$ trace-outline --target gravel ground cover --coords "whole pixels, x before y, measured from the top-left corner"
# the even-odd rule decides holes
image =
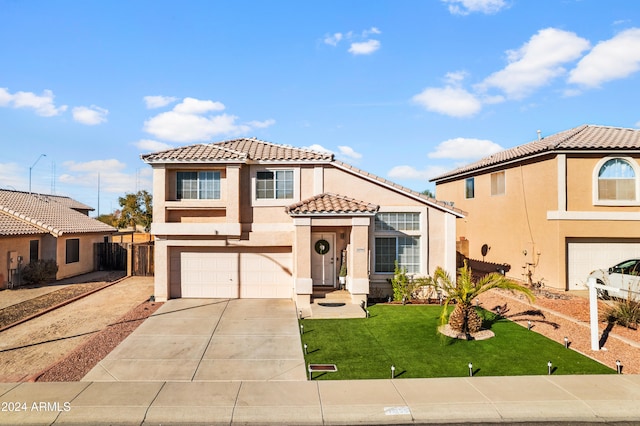
[[[60,382],[79,381],[100,361],[162,305],[163,304],[148,301],[139,305],[130,311],[115,323],[110,325],[95,335],[64,358],[31,380],[40,382]]]
[[[499,306],[504,317],[516,322],[524,327],[528,327],[528,320],[532,322],[532,331],[542,334],[564,345],[564,337],[569,338],[569,349],[578,351],[612,368],[616,369],[616,360],[620,360],[623,373],[634,374],[640,374],[640,331],[618,326],[608,327],[607,323],[599,322],[599,331],[601,350],[597,351],[591,350],[591,342],[589,318],[589,302],[586,298],[562,292],[555,292],[551,290],[538,291],[534,302],[530,304],[523,295],[516,295],[508,291],[492,290],[480,296],[481,307],[494,311]],[[599,314],[609,305],[605,302],[599,300]]]
[[[64,302],[94,290],[107,285],[104,281],[95,283],[79,284],[70,285],[43,295],[0,309],[0,329]],[[8,292],[13,290],[4,290]]]

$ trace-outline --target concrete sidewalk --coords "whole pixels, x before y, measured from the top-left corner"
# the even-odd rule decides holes
[[[524,422],[531,424],[557,424],[562,422],[577,424],[614,422],[636,424],[640,421],[640,375],[591,375],[587,376],[539,376],[343,381],[225,381],[199,382],[104,382],[42,383],[0,383],[0,425],[36,424],[132,424],[139,425],[194,424],[304,424],[316,425],[339,424],[440,424],[453,423],[506,424]]]

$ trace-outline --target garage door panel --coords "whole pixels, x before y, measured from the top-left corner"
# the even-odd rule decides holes
[[[581,290],[586,288],[586,283],[588,275],[593,271],[597,269],[606,269],[618,263],[627,259],[636,258],[640,258],[640,240],[611,240],[601,239],[596,241],[592,240],[571,239],[567,244],[568,284],[568,290]]]
[[[177,248],[171,252],[170,266],[171,288],[171,297],[206,298],[288,298],[292,296],[293,281],[292,276],[292,251],[259,251],[255,249],[240,250],[231,252],[218,250],[195,250],[183,248]]]

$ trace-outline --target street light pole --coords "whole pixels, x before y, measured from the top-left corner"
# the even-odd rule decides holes
[[[40,154],[40,155],[29,169],[29,193],[30,195],[32,191],[31,178],[32,174],[32,170],[38,162],[42,157],[46,157],[46,154]]]

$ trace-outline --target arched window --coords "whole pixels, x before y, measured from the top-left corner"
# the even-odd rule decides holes
[[[636,173],[632,165],[626,160],[619,158],[613,158],[606,161],[600,168],[598,172],[598,200],[625,200],[632,201],[636,200]]]

